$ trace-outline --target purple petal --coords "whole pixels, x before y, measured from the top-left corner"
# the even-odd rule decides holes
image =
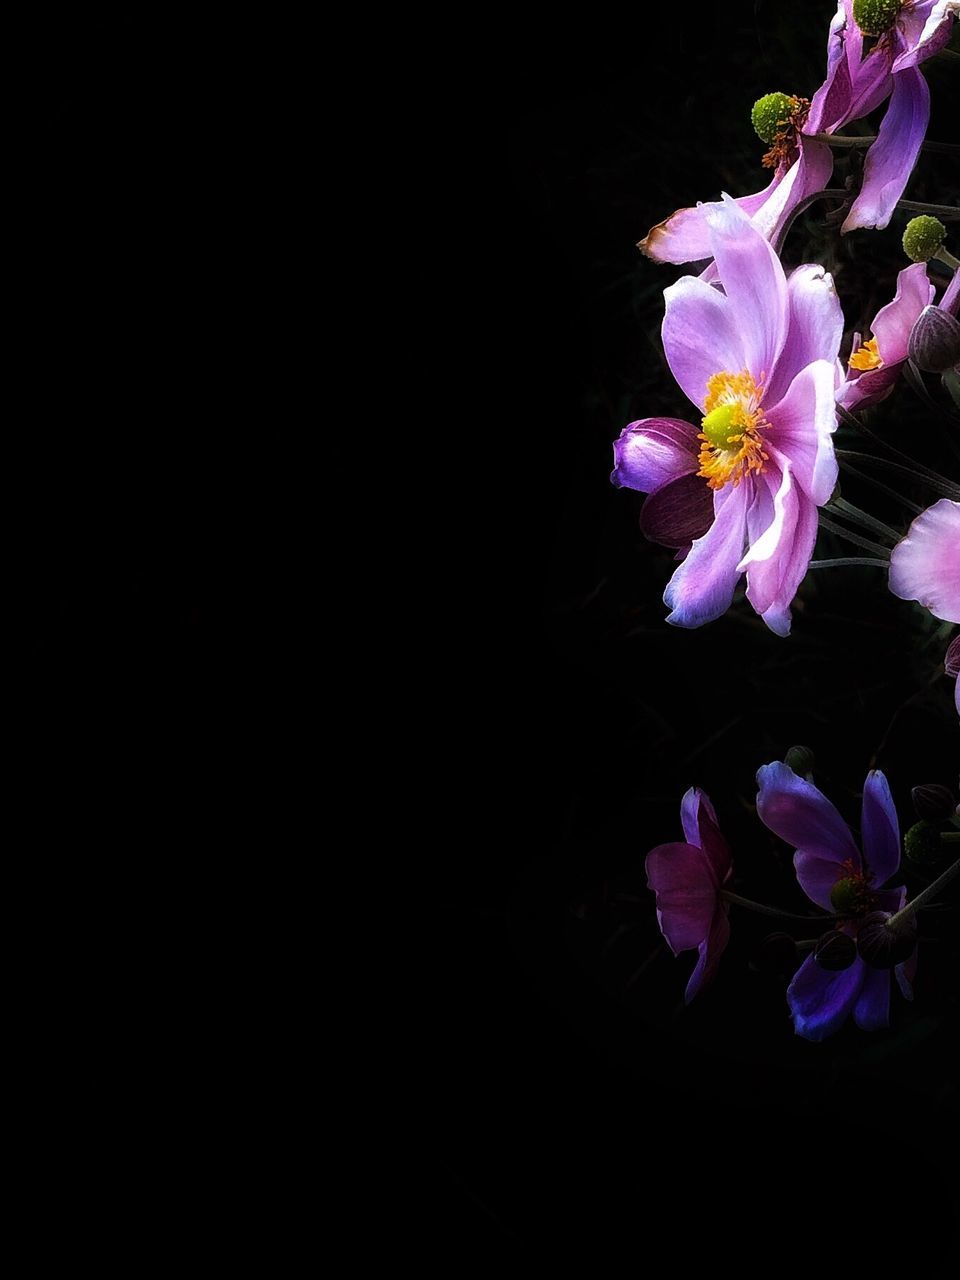
[[[738,487],[729,486],[717,493],[714,500],[716,517],[712,526],[703,537],[693,542],[690,552],[674,573],[664,593],[664,601],[671,610],[667,622],[687,628],[700,626],[721,616],[729,606],[741,574],[737,567],[743,552],[745,532],[748,482]]]
[[[833,153],[828,145],[811,141],[801,135],[799,157],[770,197],[752,216],[753,225],[768,239],[778,254],[782,249],[782,245],[793,219],[794,210],[805,198],[825,189],[829,184],[834,165]]]
[[[630,423],[613,444],[615,467],[610,479],[614,485],[651,493],[681,476],[698,469],[699,442],[697,429],[686,422],[669,418],[650,418]]]
[[[680,209],[652,228],[638,246],[645,255],[655,261],[681,264],[700,261],[713,257],[704,204],[694,206]],[[783,177],[778,173],[763,191],[735,200],[738,206],[750,217],[764,206],[778,188]]]
[[[875,227],[881,229],[886,227],[910,176],[926,131],[930,107],[929,89],[923,75],[915,68],[909,68],[895,76],[891,98],[876,140],[867,152],[862,187],[841,228],[842,234],[857,228]]]
[[[847,380],[842,384],[837,396],[837,403],[851,412],[879,403],[891,393],[899,380],[901,365],[896,364],[869,371],[858,371],[848,370]]]
[[[781,636],[789,634],[791,622],[790,605],[809,564],[816,538],[818,519],[815,505],[793,483],[789,463],[784,460],[780,481],[773,498],[773,518],[762,534],[751,546],[738,567],[747,572],[747,598],[772,631]],[[778,473],[772,469],[764,474],[761,481],[772,485]]]
[[[690,788],[684,796],[681,805],[681,819],[686,840],[704,851],[713,868],[718,887],[729,877],[732,860],[729,846],[720,831],[715,811],[709,797],[698,788]]]
[[[699,848],[703,847],[700,831],[700,815],[702,810],[708,814],[714,826],[718,826],[715,811],[709,797],[700,788],[690,787],[681,800],[681,821],[686,841]]]
[[[708,937],[718,902],[717,894],[718,888],[712,866],[703,851],[692,845],[678,842],[657,846],[646,855],[647,884],[656,894],[658,919],[662,933],[675,954],[696,947]]]
[[[900,864],[900,835],[898,817],[887,780],[882,772],[874,770],[868,773],[864,788],[862,806],[861,835],[865,865],[873,874],[874,887],[880,887],[898,871]]]
[[[801,489],[818,506],[825,504],[832,494],[838,475],[838,465],[835,457],[832,437],[837,425],[835,402],[835,365],[832,358],[818,360],[800,371],[792,381],[780,402],[769,409],[767,415],[770,425],[764,437],[789,461],[791,470]]]
[[[942,621],[960,622],[960,503],[941,498],[913,521],[906,536],[894,549],[891,556],[889,583],[891,591],[900,598],[917,601]]]
[[[829,911],[833,910],[830,894],[837,880],[842,878],[842,864],[849,859],[855,869],[861,866],[860,856],[846,824],[830,801],[812,784],[801,778],[782,762],[772,762],[758,770],[757,779],[760,788],[757,801],[758,814],[767,827],[796,850],[794,863],[799,883],[810,900]]]
[[[834,131],[844,119],[851,101],[851,52],[855,60],[852,65],[858,65],[862,48],[862,36],[842,0],[839,0],[837,11],[830,24],[827,48],[827,70],[824,82],[813,96],[805,127],[811,133]]]
[[[788,310],[786,279],[779,259],[768,241],[728,196],[721,203],[707,206],[714,259],[740,335],[744,357],[743,364],[757,382],[772,374],[786,337]]]
[[[864,965],[862,985],[853,1010],[854,1021],[861,1030],[870,1031],[889,1027],[890,988],[890,971]]]
[[[934,301],[935,288],[928,279],[926,263],[915,263],[899,272],[896,292],[893,300],[878,311],[873,323],[873,334],[877,341],[878,352],[885,365],[902,363],[907,357],[910,334],[923,309]]]
[[[958,303],[960,303],[960,271],[955,271],[938,305],[945,311],[956,316],[958,311]]]
[[[699,956],[697,964],[688,982],[685,993],[685,1003],[689,1004],[703,986],[709,984],[715,975],[720,958],[728,943],[730,935],[730,929],[727,912],[720,907],[715,913],[708,938],[699,945]]]
[[[767,406],[775,405],[782,399],[790,385],[800,372],[816,361],[827,361],[833,367],[837,359],[844,324],[842,312],[831,275],[818,265],[802,265],[792,272],[787,281],[789,316],[786,342],[775,370],[768,380],[764,396]]]
[[[956,636],[951,642],[947,650],[945,657],[945,671],[948,676],[955,677],[960,676],[960,636]]]
[[[702,412],[709,378],[720,371],[740,372],[745,366],[744,352],[737,320],[731,300],[714,287],[692,276],[684,276],[664,292],[665,312],[662,328],[662,340],[667,361],[677,382],[686,395]]]
[[[670,482],[649,495],[643,506],[640,518],[640,528],[648,539],[669,547],[678,548],[687,546],[707,532],[714,518],[712,491],[704,478],[696,474],[688,474]]]
[[[866,966],[859,955],[848,969],[840,971],[828,971],[820,967],[810,954],[795,974],[786,994],[797,1034],[812,1041],[821,1041],[839,1029],[855,1007],[863,984]]]
[[[919,64],[941,50],[949,40],[953,21],[958,12],[957,0],[938,0],[937,4],[929,0],[920,0],[911,6],[905,6],[901,13],[899,21],[904,27],[906,49],[894,60],[892,69],[896,73]]]

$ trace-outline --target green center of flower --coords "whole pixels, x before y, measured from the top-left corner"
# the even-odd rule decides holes
[[[774,92],[764,96],[754,103],[751,113],[751,118],[754,129],[761,140],[769,145],[773,144],[778,133],[788,126],[791,114],[797,105],[797,99],[781,92]]]
[[[901,9],[901,0],[854,0],[853,7],[854,18],[863,35],[879,37],[892,28],[896,21]]]
[[[946,228],[938,219],[930,215],[921,215],[909,221],[904,232],[902,242],[905,254],[915,262],[924,262],[936,255],[943,244],[946,236]]]
[[[843,869],[847,874],[836,882],[831,891],[830,898],[831,904],[839,916],[860,916],[870,909],[873,897],[870,889],[868,876],[857,870],[848,862],[844,864]]]
[[[737,451],[740,447],[743,427],[738,424],[742,415],[738,404],[722,403],[708,413],[702,420],[702,430],[710,444],[717,448],[729,451]]]

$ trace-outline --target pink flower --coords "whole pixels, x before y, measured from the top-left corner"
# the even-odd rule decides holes
[[[911,332],[922,311],[933,301],[935,290],[927,277],[926,263],[915,263],[898,274],[896,295],[893,300],[878,311],[872,325],[873,336],[861,346],[856,334],[845,382],[841,386],[837,396],[837,402],[850,411],[877,403],[888,396],[895,386],[902,366],[908,357],[908,348]]]
[[[682,390],[702,414],[701,430],[675,420],[649,419],[629,424],[615,446],[614,483],[652,493],[654,537],[677,547],[693,542],[663,595],[672,624],[690,628],[717,618],[728,608],[741,575],[747,574],[747,598],[773,632],[786,636],[791,628],[790,605],[811,558],[818,526],[817,508],[829,500],[838,475],[831,436],[837,426],[834,397],[836,362],[843,321],[831,278],[819,266],[803,265],[787,279],[771,246],[732,199],[706,207],[711,249],[723,290],[687,275],[665,291],[666,312],[661,332],[667,361]]]
[[[658,846],[649,852],[646,859],[648,886],[655,892],[660,929],[674,954],[696,948],[699,953],[698,962],[686,986],[685,1000],[688,1004],[701,988],[712,979],[729,938],[728,906],[719,893],[732,874],[732,860],[728,844],[720,832],[713,806],[704,792],[692,787],[684,796],[681,805],[681,820],[686,841]]]
[[[960,623],[960,503],[944,498],[936,502],[913,521],[905,538],[898,543],[891,555],[889,582],[891,591],[901,599],[918,601],[936,617],[949,622]]]

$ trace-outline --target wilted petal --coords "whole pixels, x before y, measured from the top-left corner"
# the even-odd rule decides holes
[[[895,76],[889,105],[879,129],[877,139],[867,152],[861,190],[841,228],[842,233],[865,227],[886,228],[907,183],[926,132],[930,107],[929,89],[922,73],[915,68],[909,68]]]
[[[654,261],[678,264],[700,261],[712,257],[709,229],[705,213],[706,205],[702,204],[680,209],[652,228],[638,245],[641,251]],[[781,184],[782,175],[778,173],[763,191],[737,199],[736,203],[750,217],[766,205]]]
[[[767,406],[776,405],[783,397],[798,374],[815,361],[829,361],[832,367],[837,358],[844,325],[843,314],[831,275],[818,265],[803,265],[794,270],[787,280],[788,304],[788,326],[785,344],[776,368],[767,380],[765,398]]]
[[[674,573],[664,593],[664,601],[671,610],[667,622],[687,628],[700,626],[721,616],[730,605],[740,574],[738,566],[744,547],[748,483],[736,487],[728,486],[714,498],[716,517],[707,535],[693,542],[690,553]]]
[[[640,518],[640,528],[648,539],[669,547],[678,548],[687,546],[707,532],[714,519],[712,492],[704,478],[696,474],[688,474],[668,483],[649,496],[643,506]]]
[[[717,289],[693,276],[685,276],[664,291],[665,313],[662,328],[662,340],[667,361],[677,382],[686,395],[702,412],[709,378],[720,371],[738,372],[745,367],[744,351],[736,315],[730,300]]]
[[[890,971],[864,965],[862,984],[853,1009],[853,1017],[856,1024],[861,1030],[869,1031],[889,1027],[890,984]]]
[[[891,556],[889,583],[891,591],[901,599],[917,601],[942,621],[960,622],[960,503],[941,498],[913,521],[907,535],[894,549]]]
[[[718,901],[718,889],[712,867],[703,851],[691,845],[677,842],[658,846],[649,852],[646,859],[647,886],[656,893],[658,919],[664,936],[674,953],[697,947],[708,938]]]
[[[700,944],[698,962],[688,982],[685,993],[685,1003],[689,1004],[703,986],[707,985],[713,979],[721,956],[729,941],[730,929],[727,913],[721,908],[715,912],[708,938]]]
[[[849,859],[855,869],[861,867],[861,859],[847,825],[831,802],[812,784],[801,778],[782,762],[772,762],[758,770],[759,793],[757,800],[758,815],[767,827],[796,850],[794,863],[799,883],[811,901],[829,911],[833,910],[829,894],[841,875],[842,864]]]
[[[713,255],[725,293],[730,301],[744,356],[743,366],[758,380],[772,373],[785,339],[788,312],[786,279],[780,262],[769,242],[728,196],[720,203],[707,206]]]
[[[949,41],[953,21],[960,13],[960,3],[956,0],[937,0],[936,4],[928,0],[920,0],[910,6],[905,6],[901,13],[900,20],[904,27],[906,49],[894,60],[892,69],[896,73],[919,64],[941,50]]]
[[[859,956],[848,969],[833,972],[822,969],[810,954],[795,975],[786,994],[797,1034],[809,1040],[820,1041],[837,1031],[853,1010],[861,991],[866,967]]]
[[[836,483],[838,471],[832,437],[837,425],[835,402],[835,365],[832,357],[811,363],[797,374],[781,400],[768,410],[769,427],[764,436],[780,454],[789,459],[792,472],[802,490],[819,506],[828,502]]]
[[[861,830],[864,860],[867,869],[873,873],[875,887],[881,886],[898,871],[900,863],[900,835],[898,817],[888,783],[882,772],[874,770],[868,773],[863,792]]]
[[[650,493],[681,476],[699,469],[697,428],[683,421],[669,418],[649,418],[630,423],[614,443],[615,467],[610,480],[617,486]]]

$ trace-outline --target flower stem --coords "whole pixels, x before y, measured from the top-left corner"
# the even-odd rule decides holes
[[[850,149],[867,148],[877,141],[877,135],[865,135],[861,136],[822,134],[804,134],[803,136],[810,141],[817,142],[843,149]],[[957,144],[943,143],[932,141],[924,141],[921,149],[932,153],[949,154],[960,154],[960,148]],[[897,202],[901,207],[908,206],[914,202]],[[922,206],[934,208],[937,206]]]
[[[960,831],[955,832],[947,832],[941,833],[941,840],[949,843],[954,842],[960,842]]]
[[[839,496],[832,499],[826,509],[830,510],[857,522],[876,533],[889,538],[895,543],[900,541],[901,535],[888,525],[865,512]]]
[[[901,918],[925,905],[935,894],[960,872],[960,859],[958,859],[910,902],[894,915],[889,918],[886,923],[888,928],[894,927]]]
[[[924,485],[943,496],[960,502],[960,488],[940,478],[925,474],[914,467],[907,467],[873,455],[847,450],[835,450],[838,459],[849,458],[871,463],[882,468],[910,478]]]
[[[941,246],[933,256],[938,260],[951,268],[955,271],[960,270],[960,260],[950,252]]]
[[[848,462],[841,461],[841,465],[846,472],[890,497],[917,515],[921,514],[924,508],[901,494],[881,481],[867,475]]]
[[[812,922],[828,922],[836,920],[838,916],[832,915],[804,916],[784,911],[752,901],[726,889],[720,889],[720,897],[731,903],[762,914],[779,918],[808,924]]]
[[[884,568],[889,568],[889,561],[865,557],[841,557],[832,559],[810,560],[808,569],[820,569],[833,567],[856,566],[872,566]]]
[[[887,563],[889,559],[890,549],[880,544],[873,542],[854,533],[837,524],[824,515],[822,508],[819,519],[820,527],[825,529],[866,550],[877,553]]]

